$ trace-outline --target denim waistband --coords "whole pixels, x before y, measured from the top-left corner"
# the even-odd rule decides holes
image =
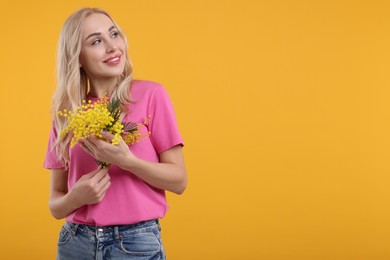
[[[138,229],[152,227],[157,224],[159,230],[161,230],[160,224],[158,219],[153,219],[132,224],[122,225],[101,226],[97,226],[84,224],[79,224],[71,222],[66,223],[69,227],[74,235],[79,231],[83,231],[92,234],[96,234],[96,236],[110,236],[119,237],[119,234],[122,233],[136,232]]]

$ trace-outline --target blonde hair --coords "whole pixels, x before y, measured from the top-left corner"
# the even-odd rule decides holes
[[[53,148],[56,149],[58,159],[67,169],[70,161],[69,152],[69,146],[72,136],[69,134],[59,139],[60,132],[65,128],[67,124],[64,118],[59,116],[57,112],[65,109],[70,110],[76,110],[79,105],[86,99],[89,89],[89,81],[85,72],[79,65],[79,58],[81,50],[81,28],[84,21],[90,14],[99,13],[106,15],[111,20],[118,30],[120,36],[124,41],[126,45],[125,55],[126,59],[125,65],[123,73],[119,76],[117,86],[111,95],[111,99],[116,98],[121,101],[121,120],[129,111],[127,105],[133,101],[130,95],[130,91],[133,71],[132,64],[128,57],[127,49],[128,43],[126,36],[109,14],[104,10],[97,8],[81,8],[68,17],[63,26],[59,37],[57,59],[57,87],[53,96],[51,112],[53,113],[55,127],[58,135]]]

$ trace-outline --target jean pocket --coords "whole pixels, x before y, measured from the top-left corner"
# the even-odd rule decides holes
[[[161,242],[155,230],[151,230],[147,232],[141,232],[133,234],[125,234],[121,235],[120,242],[120,248],[122,252],[128,255],[135,256],[151,256],[156,255],[161,253]]]
[[[62,227],[60,231],[60,233],[58,241],[58,246],[62,246],[66,244],[70,239],[72,234],[70,229],[67,224],[66,222]]]

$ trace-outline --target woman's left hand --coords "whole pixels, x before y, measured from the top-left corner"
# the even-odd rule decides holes
[[[114,164],[121,167],[121,163],[125,161],[136,157],[134,155],[130,150],[127,144],[122,139],[118,145],[114,145],[103,140],[95,136],[91,136],[83,141],[79,142],[81,147],[89,154],[97,160],[111,164]],[[107,140],[111,141],[115,137],[111,133],[102,131],[102,137]]]

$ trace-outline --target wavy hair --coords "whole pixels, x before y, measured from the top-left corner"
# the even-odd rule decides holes
[[[89,80],[83,68],[79,66],[79,58],[81,50],[81,28],[84,21],[90,14],[99,13],[106,15],[111,20],[118,30],[120,36],[124,41],[126,45],[125,55],[126,59],[123,73],[119,76],[115,90],[111,94],[111,99],[115,98],[121,100],[121,121],[128,112],[128,104],[133,102],[130,93],[131,84],[133,73],[133,67],[129,58],[127,49],[128,45],[127,39],[123,31],[106,11],[98,8],[81,8],[68,17],[63,26],[59,37],[57,57],[57,87],[52,99],[52,105],[51,112],[53,115],[54,126],[58,135],[53,147],[56,151],[59,160],[67,169],[70,161],[69,152],[69,146],[72,136],[68,134],[62,138],[59,138],[59,134],[67,125],[66,120],[58,115],[57,111],[70,110],[76,110],[79,105],[85,100],[89,91]]]

